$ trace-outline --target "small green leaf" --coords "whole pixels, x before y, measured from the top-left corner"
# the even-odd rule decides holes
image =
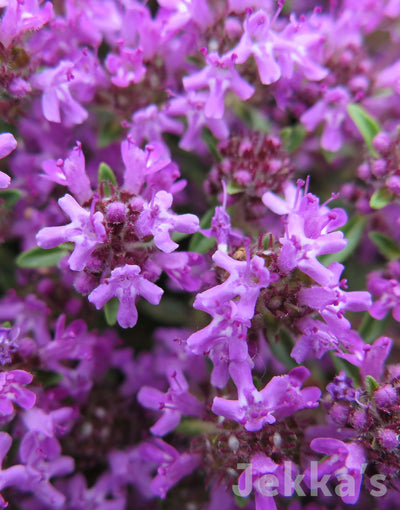
[[[206,237],[201,234],[197,232],[193,235],[189,244],[189,251],[202,254],[208,252],[217,242],[215,237]]]
[[[393,199],[393,194],[388,190],[384,188],[382,188],[374,192],[370,199],[370,204],[371,208],[376,209],[380,209],[384,207],[390,203]]]
[[[114,297],[107,302],[104,307],[104,312],[106,321],[109,326],[113,326],[116,324],[117,320],[117,315],[119,307],[119,300],[115,297]]]
[[[365,343],[371,344],[379,337],[383,334],[387,326],[390,317],[389,313],[384,319],[380,320],[375,319],[366,311],[360,326],[358,332]]]
[[[70,251],[64,248],[59,246],[51,249],[44,249],[37,247],[22,253],[17,257],[16,262],[17,265],[22,268],[42,268],[56,266],[59,262],[61,260],[68,255],[69,255]]]
[[[326,266],[328,266],[335,261],[339,262],[343,262],[354,252],[358,245],[361,239],[366,222],[366,218],[362,216],[355,216],[349,220],[345,226],[341,229],[348,241],[347,246],[341,251],[337,253],[322,255],[318,258],[320,262]]]
[[[99,164],[98,175],[98,179],[99,187],[102,186],[102,190],[105,196],[110,196],[111,194],[110,182],[113,186],[117,186],[117,182],[114,173],[109,165],[103,162]]]
[[[292,127],[287,127],[281,130],[281,137],[285,146],[290,153],[295,152],[300,146],[306,136],[307,132],[302,124],[298,124]]]
[[[249,497],[245,498],[241,496],[234,494],[236,504],[241,508],[243,508],[249,503],[250,499]]]
[[[50,387],[55,386],[63,379],[63,375],[58,372],[53,370],[49,370],[41,368],[34,370],[34,379],[38,382],[45,387]]]
[[[377,155],[377,154],[373,147],[372,142],[374,138],[381,130],[378,122],[359,104],[354,103],[347,106],[347,110],[349,115],[359,130],[368,148],[372,154]]]
[[[203,140],[206,144],[208,149],[215,159],[215,160],[219,162],[222,161],[222,157],[218,150],[216,138],[208,128],[203,128],[201,136]]]
[[[14,189],[7,189],[5,190],[0,191],[0,209],[1,211],[4,207],[6,211],[7,210],[11,209],[18,201],[21,197],[22,195],[21,191]]]
[[[204,236],[201,232],[197,232],[192,235],[189,245],[188,250],[192,252],[201,253],[205,253],[211,249],[215,244],[217,240],[213,237],[208,237]],[[210,228],[211,224],[211,220],[215,213],[215,208],[209,208],[200,220],[200,228],[205,229]]]
[[[207,422],[197,419],[192,419],[183,419],[175,430],[175,431],[188,436],[197,436],[206,433],[210,434],[211,433],[218,433],[219,431],[215,424],[211,422]]]
[[[290,354],[292,350],[294,344],[293,340],[290,335],[286,330],[282,329],[279,332],[279,341],[275,342],[273,339],[267,343],[274,357],[284,365],[288,369],[293,369],[296,365],[295,361],[291,358]]]
[[[99,126],[98,145],[100,149],[106,147],[120,138],[122,134],[122,128],[121,124],[118,120],[118,116],[116,116],[113,112],[103,111],[97,111],[97,118],[99,122]]]
[[[375,390],[379,388],[379,384],[372,376],[368,375],[365,378],[365,382],[369,395],[372,396],[375,391]]]
[[[381,233],[376,231],[369,232],[369,237],[373,243],[377,246],[381,254],[389,260],[396,260],[400,258],[400,248],[394,240],[387,236]]]
[[[117,183],[115,175],[113,171],[109,165],[103,162],[101,162],[99,166],[98,173],[98,181],[99,183],[104,180],[104,181],[108,181],[112,183],[115,186],[117,186]]]
[[[227,193],[230,195],[232,195],[240,193],[244,191],[244,188],[236,183],[231,181],[227,185]]]
[[[187,305],[178,299],[174,299],[170,295],[167,299],[162,299],[159,305],[154,305],[145,300],[140,300],[137,305],[139,312],[149,317],[151,321],[162,323],[169,325],[186,326],[189,318]]]

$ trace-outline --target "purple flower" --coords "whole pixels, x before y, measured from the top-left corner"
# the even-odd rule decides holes
[[[252,363],[248,353],[247,338],[247,332],[250,325],[250,320],[232,320],[232,316],[235,304],[229,302],[215,309],[213,320],[204,328],[192,334],[187,340],[188,346],[193,353],[200,355],[206,355],[212,360],[214,367],[211,376],[211,383],[220,388],[224,387],[227,382],[229,377],[228,368],[230,361],[238,361]]]
[[[314,131],[322,121],[325,125],[321,139],[321,145],[323,149],[334,152],[338,151],[341,147],[343,143],[342,125],[344,121],[348,116],[347,111],[347,107],[351,101],[349,93],[344,87],[340,86],[325,91],[322,99],[315,104],[301,116],[300,120],[308,131]]]
[[[323,43],[323,38],[319,33],[301,32],[301,28],[292,21],[280,34],[270,29],[277,15],[270,22],[268,14],[261,9],[247,17],[244,23],[244,32],[239,44],[230,52],[237,57],[236,63],[240,64],[245,62],[252,54],[256,62],[261,82],[266,85],[276,82],[282,76],[290,79],[293,74],[293,69],[296,65],[308,79],[318,81],[326,77],[328,73],[326,69],[315,63],[308,55],[308,47]]]
[[[142,457],[149,462],[153,462],[159,465],[156,475],[152,482],[151,487],[154,494],[164,499],[169,491],[180,479],[189,474],[201,463],[201,455],[186,453],[181,454],[174,448],[160,439],[153,438],[153,440],[143,443],[139,446],[139,450]]]
[[[20,36],[25,32],[39,29],[51,19],[53,12],[53,8],[52,3],[48,1],[41,7],[38,6],[43,2],[36,0],[26,0],[22,2],[19,0],[8,0],[6,10],[0,22],[0,41],[6,49],[10,46],[14,39]]]
[[[257,300],[261,289],[267,287],[270,282],[270,274],[261,257],[255,256],[247,261],[239,261],[232,258],[222,251],[218,249],[213,256],[214,263],[229,272],[229,277],[220,285],[211,288],[197,295],[194,307],[210,314],[213,318],[210,324],[201,330],[194,333],[188,338],[188,346],[196,354],[208,354],[214,363],[214,370],[212,376],[212,383],[221,388],[226,382],[228,364],[230,360],[249,362],[247,343],[247,331],[254,313]]]
[[[318,311],[328,324],[331,324],[348,329],[351,327],[350,323],[344,316],[345,311],[350,311],[357,312],[369,309],[371,305],[371,297],[369,292],[361,291],[345,292],[342,288],[347,288],[347,280],[340,280],[340,276],[344,269],[344,265],[334,262],[328,268],[332,274],[332,279],[330,283],[322,287],[313,287],[301,289],[298,295],[299,304],[308,306]]]
[[[65,161],[60,159],[56,161],[52,160],[47,160],[42,163],[42,167],[45,173],[47,178],[63,186],[67,186],[80,203],[81,205],[90,199],[93,194],[88,176],[87,176],[85,168],[85,160],[81,143],[78,141],[76,146]]]
[[[253,317],[256,303],[261,289],[268,287],[270,280],[270,273],[264,264],[264,260],[260,257],[256,256],[246,261],[235,260],[221,250],[217,250],[212,257],[216,265],[229,273],[229,277],[220,285],[211,288],[197,295],[194,305],[195,308],[205,311],[211,315],[215,315],[215,312],[220,308],[222,304],[228,301],[232,303],[231,314],[232,320],[248,321]]]
[[[200,254],[192,252],[185,252],[163,253],[158,252],[152,255],[151,260],[157,264],[170,278],[169,287],[179,290],[183,289],[192,292],[199,290],[202,284],[202,274],[206,269],[207,265],[204,257]]]
[[[178,135],[182,133],[183,127],[181,122],[170,118],[168,112],[160,110],[156,105],[152,104],[145,108],[146,109],[137,110],[132,117],[129,134],[134,141],[140,147],[144,141],[154,144],[156,142],[162,145],[166,155],[169,155],[169,149],[162,136],[164,132],[172,133]]]
[[[325,204],[319,205],[319,199],[310,193],[306,193],[302,196],[300,191],[303,181],[299,181],[296,189],[290,184],[285,187],[285,201],[271,192],[264,193],[262,200],[264,204],[275,213],[281,215],[287,215],[285,219],[285,235],[279,239],[282,245],[279,260],[279,267],[285,275],[296,267],[322,285],[328,285],[335,279],[335,275],[318,261],[317,256],[324,254],[338,252],[345,248],[347,242],[344,238],[343,233],[338,231],[331,232],[344,224],[347,219],[345,211],[338,208],[330,210]]]
[[[162,410],[162,416],[150,430],[155,436],[163,436],[175,429],[180,423],[182,414],[189,416],[201,417],[203,410],[202,404],[192,395],[188,392],[189,386],[181,370],[171,369],[167,371],[167,375],[170,385],[168,392],[164,394],[155,388],[146,386],[142,387],[137,396],[139,402],[147,409]]]
[[[393,318],[400,323],[400,284],[398,280],[400,273],[400,264],[397,262],[391,262],[388,266],[388,278],[384,278],[379,272],[371,272],[368,276],[368,290],[374,295],[378,296],[378,298],[373,304],[369,310],[370,315],[376,319],[381,320],[383,319],[391,309]]]
[[[17,145],[17,142],[14,136],[10,133],[1,133],[0,136],[0,159],[1,159],[7,156],[16,149]]]
[[[159,5],[165,9],[168,13],[163,13],[166,19],[163,19],[163,29],[162,33],[163,37],[167,39],[175,34],[186,26],[191,21],[204,30],[212,23],[212,18],[210,10],[206,0],[159,0]]]
[[[103,214],[99,211],[94,213],[81,207],[71,195],[67,194],[58,200],[61,209],[71,218],[72,222],[68,225],[52,227],[45,227],[37,234],[36,238],[38,246],[45,249],[53,248],[64,242],[71,242],[75,243],[75,248],[68,260],[70,268],[75,271],[82,271],[86,265],[89,256],[94,250],[98,244],[103,244],[106,240],[106,232],[103,223]]]
[[[126,264],[113,270],[110,277],[91,292],[88,297],[89,301],[95,305],[97,309],[101,309],[112,297],[117,297],[120,302],[117,317],[118,322],[122,328],[128,328],[132,327],[136,324],[138,316],[136,305],[136,299],[138,295],[142,296],[148,301],[153,304],[159,304],[163,291],[160,287],[149,281],[141,274],[141,270],[139,266]]]
[[[124,510],[126,507],[126,496],[121,489],[121,478],[116,476],[112,473],[107,471],[96,479],[95,483],[88,488],[86,479],[84,475],[80,473],[75,474],[72,478],[67,479],[57,484],[66,497],[67,501],[64,507],[72,510],[85,510],[89,509],[98,510]]]
[[[105,80],[104,73],[95,57],[85,48],[75,62],[67,60],[60,61],[57,67],[44,69],[42,72],[33,76],[31,82],[33,87],[43,91],[42,100],[42,108],[44,117],[51,122],[59,123],[63,122],[68,125],[82,124],[87,118],[89,112],[79,103],[90,101],[97,86]]]
[[[144,150],[140,149],[133,140],[131,136],[128,136],[127,140],[123,141],[121,145],[121,152],[123,161],[125,165],[124,180],[124,184],[123,188],[132,193],[139,194],[143,191],[143,186],[147,181],[149,176],[155,174],[163,169],[167,169],[171,162],[171,160],[165,153],[163,145],[156,143],[152,145],[146,145]]]
[[[317,482],[325,475],[335,475],[340,481],[344,481],[347,489],[345,494],[339,494],[342,500],[346,504],[354,504],[358,501],[362,480],[362,474],[365,467],[366,457],[365,452],[362,446],[356,443],[345,443],[338,439],[326,437],[322,438],[317,438],[311,441],[310,445],[313,450],[329,457],[319,462],[317,466],[314,464],[305,471],[305,481],[310,486],[314,481]]]
[[[172,207],[173,198],[172,194],[162,190],[157,192],[149,204],[144,204],[143,209],[136,223],[136,228],[140,235],[144,237],[152,235],[156,246],[162,251],[166,253],[170,253],[180,246],[169,237],[171,232],[176,231],[184,233],[193,233],[197,231],[199,227],[199,220],[194,214],[186,214],[178,215],[168,210]]]
[[[137,83],[144,79],[146,68],[143,64],[143,50],[140,48],[132,49],[124,47],[122,42],[120,46],[120,55],[109,53],[106,58],[105,65],[107,69],[112,75],[111,80],[113,84],[119,87],[127,87],[131,83]]]
[[[317,407],[321,391],[316,387],[308,387],[302,390],[301,386],[311,373],[304,367],[296,367],[286,375],[273,377],[267,385],[260,391],[255,388],[252,378],[250,366],[246,363],[240,363],[232,362],[230,366],[230,374],[238,390],[238,400],[229,400],[218,397],[214,398],[212,410],[215,414],[231,419],[243,425],[245,429],[251,432],[261,430],[265,424],[272,424],[277,420],[288,416],[301,409]]]
[[[34,493],[36,498],[44,504],[50,506],[50,508],[59,508],[65,503],[65,496],[50,483],[50,480],[57,476],[62,476],[70,474],[74,469],[74,463],[73,458],[61,455],[61,448],[59,442],[53,438],[41,436],[34,432],[28,432],[24,437],[21,443],[19,452],[21,460],[26,470],[26,480],[20,479],[17,487],[22,491],[28,491]]]
[[[221,119],[224,114],[224,99],[226,92],[230,89],[241,99],[245,101],[251,97],[254,92],[254,88],[245,81],[241,77],[235,69],[235,56],[220,57],[216,52],[207,55],[207,63],[206,67],[197,73],[187,76],[183,78],[183,83],[185,90],[189,91],[198,90],[204,88],[209,88],[209,95],[206,103],[204,113],[207,118]]]
[[[43,410],[37,407],[33,407],[25,412],[22,416],[22,419],[25,425],[30,432],[34,432],[48,438],[54,438],[58,435],[63,435],[70,429],[73,422],[72,419],[76,417],[76,411],[70,407],[61,407],[47,413]]]
[[[13,402],[25,409],[30,409],[35,404],[36,398],[36,394],[23,386],[29,384],[30,384],[33,378],[31,374],[23,370],[13,370],[8,372],[6,371],[0,372],[0,418],[9,417],[11,416],[14,410]]]
[[[187,129],[180,139],[179,146],[186,151],[199,151],[199,148],[204,148],[206,147],[201,137],[202,130],[204,126],[208,127],[215,137],[221,141],[229,137],[229,130],[224,119],[220,118],[210,118],[205,115],[205,108],[208,97],[208,94],[204,92],[189,92],[186,96],[173,98],[167,105],[168,114],[174,116],[186,116],[187,120]]]
[[[11,133],[0,133],[0,159],[1,159],[7,156],[16,149],[17,145],[17,141]],[[0,171],[0,189],[8,187],[11,181],[10,177],[5,173]],[[1,31],[1,26],[0,29]]]
[[[0,365],[11,363],[12,359],[12,354],[18,351],[18,339],[20,334],[20,330],[18,327],[8,328],[0,327]]]
[[[300,336],[292,350],[291,355],[298,363],[302,363],[307,359],[315,357],[319,359],[328,351],[335,350],[337,356],[342,356],[341,347],[347,352],[352,352],[355,359],[361,359],[364,345],[362,340],[356,331],[344,327],[339,321],[339,324],[333,321],[326,324],[318,320],[315,320],[310,317],[304,317],[298,321],[297,326],[303,334]]]
[[[390,351],[393,342],[391,338],[383,336],[375,340],[375,342],[371,345],[362,343],[354,349],[348,347],[346,353],[338,353],[337,355],[342,358],[345,359],[354,365],[360,367],[360,372],[362,379],[369,375],[379,381],[381,379],[384,367],[384,363]]]
[[[255,488],[255,510],[276,510],[276,504],[274,500],[274,494],[280,494],[286,496],[291,496],[294,491],[294,483],[289,487],[287,477],[289,472],[291,477],[294,470],[294,464],[290,461],[285,461],[285,465],[276,463],[264,453],[256,453],[251,457],[249,467],[245,469],[238,479],[238,485],[239,493],[244,497],[249,497],[249,489]]]

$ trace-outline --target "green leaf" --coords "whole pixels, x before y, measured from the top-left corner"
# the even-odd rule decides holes
[[[365,382],[369,395],[372,396],[375,391],[375,390],[379,388],[379,384],[372,376],[368,375],[365,378]]]
[[[119,307],[119,302],[118,298],[114,297],[107,302],[106,303],[104,307],[104,312],[106,321],[108,326],[113,326],[116,324],[117,320],[117,315]]]
[[[396,242],[391,238],[382,233],[375,231],[369,232],[369,237],[374,244],[375,244],[382,255],[391,261],[396,260],[400,258],[400,248]]]
[[[244,188],[236,183],[231,181],[227,185],[227,193],[230,195],[232,195],[243,192],[244,190]]]
[[[279,339],[278,343],[273,340],[269,341],[268,345],[271,351],[275,358],[283,364],[287,369],[291,369],[297,366],[295,362],[290,355],[294,344],[293,340],[290,335],[286,330],[282,329],[279,332]]]
[[[218,150],[216,138],[208,128],[204,128],[203,127],[201,136],[203,140],[206,144],[210,152],[213,156],[218,162],[222,161],[222,157]]]
[[[139,300],[137,307],[139,312],[149,317],[151,321],[169,325],[186,326],[189,318],[187,304],[168,295],[168,299],[162,299],[159,305],[154,305],[145,300]]]
[[[291,153],[297,150],[300,146],[306,136],[307,132],[302,124],[298,124],[292,127],[287,127],[281,130],[281,136],[283,143],[286,147],[289,152]]]
[[[117,117],[114,113],[110,111],[106,111],[99,109],[96,113],[98,121],[99,126],[98,145],[100,149],[106,147],[120,138],[122,134],[123,130],[120,122]]]
[[[197,232],[193,234],[189,243],[188,250],[192,252],[201,253],[205,253],[211,249],[215,244],[217,240],[213,237],[208,237],[204,236],[201,232]],[[211,220],[215,213],[215,208],[209,208],[200,220],[200,228],[205,229],[210,228],[211,224]]]
[[[61,260],[71,252],[64,247],[59,246],[51,249],[44,249],[37,247],[30,250],[24,252],[19,255],[16,260],[17,265],[22,268],[42,268],[56,266],[59,262]]]
[[[215,245],[217,241],[215,237],[206,237],[201,234],[197,232],[193,235],[189,244],[189,251],[202,254],[207,252]]]
[[[183,419],[175,430],[175,431],[184,435],[191,436],[197,436],[206,433],[210,434],[211,433],[217,434],[219,430],[214,423],[210,422],[206,422],[198,419],[192,419]]]
[[[241,508],[243,508],[249,503],[250,499],[249,497],[245,498],[241,496],[234,494],[236,504]]]
[[[41,368],[34,370],[34,377],[35,381],[39,382],[42,386],[46,387],[50,387],[55,386],[63,379],[63,375],[58,372],[53,370],[49,370]]]
[[[104,162],[101,162],[99,166],[98,173],[98,181],[100,184],[102,180],[111,182],[114,186],[117,186],[117,183],[115,175],[113,171],[109,165]]]
[[[373,147],[372,142],[374,138],[381,130],[378,122],[359,104],[354,103],[347,106],[347,111],[349,115],[359,130],[368,148],[373,155],[377,156],[377,154]]]
[[[99,187],[101,187],[103,192],[105,196],[111,196],[111,188],[110,183],[116,187],[117,183],[114,173],[109,165],[103,162],[99,164],[98,175],[98,179]]]
[[[8,189],[0,191],[0,210],[4,208],[7,210],[11,209],[18,201],[21,197],[22,195],[21,191],[14,189]]]
[[[373,193],[373,195],[371,196],[369,204],[370,204],[371,208],[376,209],[380,209],[384,207],[390,203],[393,199],[394,197],[392,193],[388,190],[384,188],[381,188]]]
[[[15,254],[8,246],[4,244],[0,246],[0,289],[2,293],[12,288],[16,288],[15,273]]]
[[[360,326],[358,332],[365,343],[371,344],[379,337],[383,334],[387,326],[387,324],[390,318],[390,313],[385,318],[381,320],[375,319],[366,311]]]
[[[362,216],[355,216],[349,220],[345,226],[341,229],[348,241],[347,246],[341,251],[337,253],[322,255],[318,258],[320,262],[326,266],[328,266],[335,261],[339,262],[343,262],[354,252],[358,245],[361,239],[366,222],[366,218]]]

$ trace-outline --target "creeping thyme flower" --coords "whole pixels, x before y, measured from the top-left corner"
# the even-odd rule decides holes
[[[238,390],[238,400],[236,401],[215,397],[212,409],[215,414],[234,420],[243,425],[245,429],[251,432],[261,430],[265,424],[272,424],[278,419],[286,417],[300,409],[317,407],[321,391],[315,387],[309,387],[300,391],[301,385],[310,374],[306,367],[298,367],[290,371],[287,375],[275,377],[260,391],[255,388],[251,376],[251,371],[248,364],[230,363],[230,374]]]
[[[13,151],[14,151],[17,146],[17,142],[14,137],[11,133],[2,133],[0,136],[0,159],[1,159],[9,155]],[[3,172],[0,172],[0,188],[6,188],[10,185],[11,180],[9,176]]]
[[[34,404],[36,400],[36,394],[24,387],[26,385],[32,382],[32,375],[22,370],[12,370],[8,372],[6,371],[0,372],[0,417],[8,419],[8,417],[14,412],[13,401],[25,409],[31,408]]]
[[[71,218],[72,222],[66,226],[52,227],[47,227],[41,230],[37,236],[37,242],[40,247],[47,249],[55,247],[64,242],[74,242],[75,246],[74,250],[69,259],[70,268],[75,271],[83,270],[87,262],[89,255],[93,252],[97,245],[105,242],[106,238],[106,232],[103,223],[103,214],[98,211],[94,213],[81,207],[71,195],[67,194],[59,200],[59,204],[63,211]]]
[[[163,291],[160,287],[149,281],[145,277],[140,274],[140,267],[136,265],[127,265],[113,270],[110,277],[97,287],[91,292],[88,299],[99,309],[103,307],[112,297],[117,297],[120,303],[117,318],[120,325],[125,328],[133,327],[137,321],[136,298],[139,295],[145,297],[151,304],[159,304]]]

